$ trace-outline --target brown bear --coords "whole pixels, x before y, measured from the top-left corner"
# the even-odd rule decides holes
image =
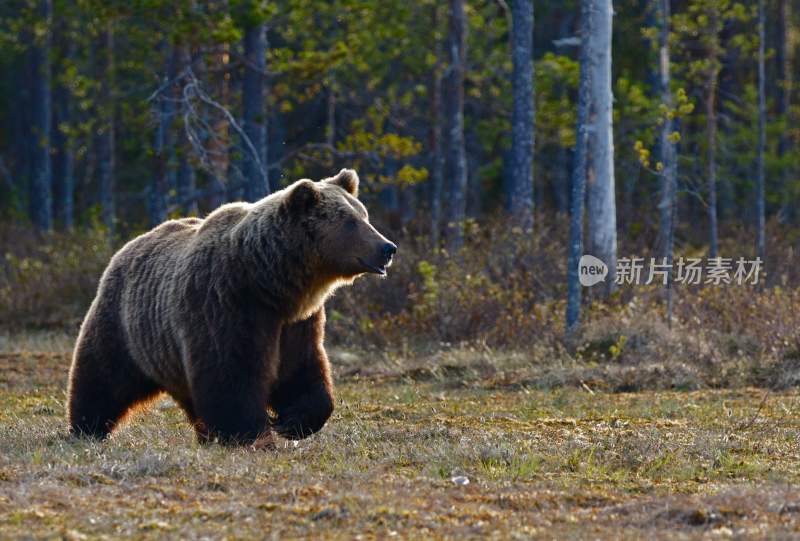
[[[190,218],[168,221],[127,243],[111,260],[99,283],[98,292],[80,329],[69,376],[67,413],[72,434],[105,438],[132,407],[165,392],[172,396],[193,423],[199,440],[238,444],[271,441],[271,429],[290,439],[304,438],[320,430],[334,410],[330,369],[323,343],[325,317],[324,302],[335,289],[366,273],[385,275],[397,248],[370,224],[365,206],[357,199],[359,179],[355,171],[344,169],[336,176],[317,182],[304,179],[255,203],[233,203],[222,206],[204,219]]]

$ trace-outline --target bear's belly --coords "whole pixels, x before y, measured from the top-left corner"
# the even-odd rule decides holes
[[[123,305],[136,308],[127,311],[122,318],[128,350],[144,374],[170,393],[180,393],[186,384],[181,351],[178,334],[171,324],[165,302],[159,302],[158,295],[137,295],[139,300],[135,303],[132,299]]]
[[[178,391],[186,386],[184,369],[179,346],[173,333],[167,329],[155,329],[151,325],[148,333],[140,332],[130,345],[130,350],[138,365],[145,374],[169,392]]]

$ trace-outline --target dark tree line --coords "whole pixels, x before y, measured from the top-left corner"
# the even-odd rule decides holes
[[[453,251],[466,243],[464,222],[508,218],[524,235],[549,215],[571,212],[570,270],[584,248],[609,263],[613,278],[618,236],[647,235],[660,256],[671,259],[675,243],[707,245],[711,257],[720,254],[719,239],[730,225],[752,227],[755,252],[766,258],[768,223],[793,221],[798,190],[793,75],[799,61],[793,37],[798,13],[789,0],[617,0],[582,0],[536,3],[526,0],[384,2],[215,0],[208,2],[100,2],[96,0],[9,0],[0,7],[0,96],[0,194],[2,207],[40,230],[101,225],[110,232],[135,230],[177,214],[203,213],[230,199],[255,200],[301,176],[322,177],[344,165],[358,168],[365,180],[364,196],[378,201],[382,216],[399,228],[414,226]],[[580,289],[571,286],[569,322],[577,323]]]

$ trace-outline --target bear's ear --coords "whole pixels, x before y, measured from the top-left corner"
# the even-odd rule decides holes
[[[303,179],[296,182],[289,190],[286,203],[288,207],[292,212],[303,213],[309,210],[321,201],[321,194],[315,183],[308,179]]]
[[[349,193],[354,197],[358,197],[359,178],[356,172],[351,169],[343,169],[335,176],[324,180],[335,185],[339,186]]]

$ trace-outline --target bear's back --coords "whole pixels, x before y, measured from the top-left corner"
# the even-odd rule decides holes
[[[233,229],[242,219],[246,217],[252,205],[244,202],[227,203],[220,207],[207,216],[200,227],[198,232],[201,237],[213,236],[215,238],[219,238],[223,237]]]

